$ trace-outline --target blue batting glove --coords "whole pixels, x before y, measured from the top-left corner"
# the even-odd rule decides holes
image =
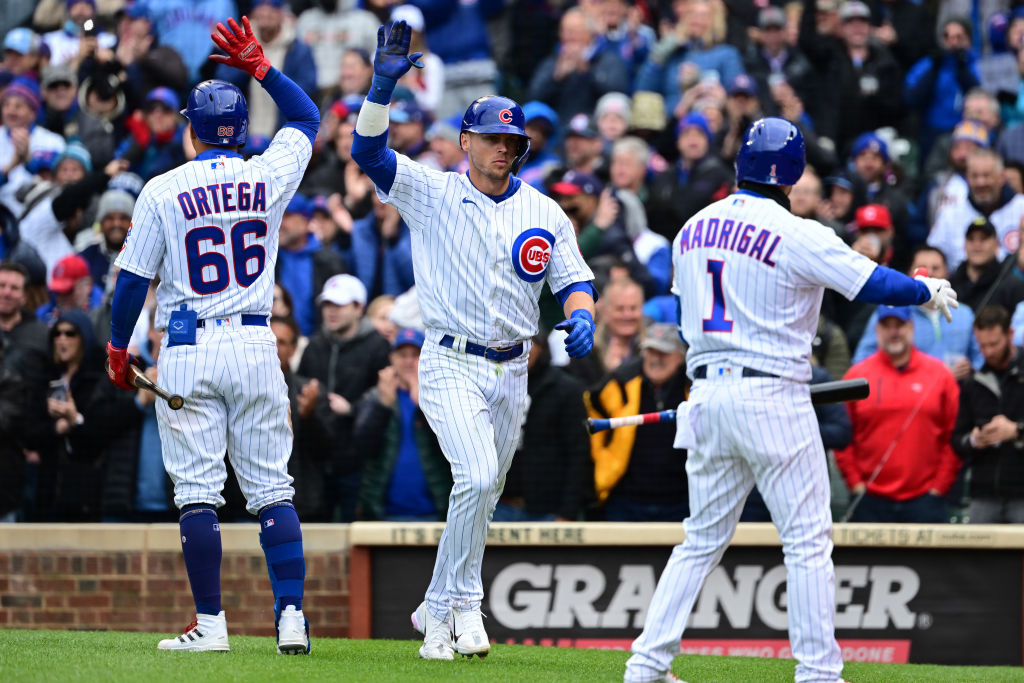
[[[568,331],[568,335],[565,341],[565,350],[571,358],[582,358],[589,354],[593,347],[595,326],[592,315],[585,309],[575,309],[568,319],[556,325],[554,329]]]
[[[423,55],[420,51],[410,55],[409,51],[412,31],[403,19],[394,23],[389,34],[385,38],[385,29],[383,25],[379,28],[377,38],[377,47],[374,59],[374,73],[379,76],[396,81],[402,77],[413,65],[423,69],[423,63],[418,59]]]

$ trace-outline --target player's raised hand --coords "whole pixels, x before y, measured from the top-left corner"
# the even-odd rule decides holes
[[[573,311],[569,319],[557,324],[554,329],[567,331],[568,335],[565,341],[565,350],[571,358],[581,358],[589,354],[593,347],[595,326],[591,314],[586,309],[578,309]]]
[[[398,81],[412,66],[423,68],[424,64],[420,59],[422,52],[409,54],[412,31],[403,19],[393,24],[389,33],[385,35],[385,26],[381,25],[378,30],[377,39],[377,47],[374,59],[374,74]]]
[[[950,309],[959,307],[957,292],[952,288],[948,280],[928,277],[926,269],[920,268],[914,272],[914,279],[923,282],[928,288],[931,296],[929,300],[920,306],[922,309],[941,312],[948,322],[952,322],[952,314]]]
[[[261,45],[255,38],[247,17],[243,15],[241,27],[233,18],[228,18],[228,28],[221,23],[217,23],[217,32],[211,34],[211,39],[226,55],[210,55],[211,60],[237,68],[244,71],[258,80],[262,80],[272,66],[265,56]]]

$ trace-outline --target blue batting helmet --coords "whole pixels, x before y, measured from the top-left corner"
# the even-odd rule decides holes
[[[493,95],[479,98],[470,105],[463,116],[461,131],[480,134],[495,133],[516,135],[521,137],[517,155],[512,164],[512,173],[517,173],[528,156],[530,148],[530,139],[525,130],[526,120],[522,108],[513,100],[505,97]]]
[[[745,180],[770,185],[793,186],[802,175],[805,165],[805,144],[803,136],[797,126],[785,119],[773,117],[767,117],[755,121],[747,130],[736,158],[735,166],[737,182]]]
[[[227,145],[231,146],[244,145],[247,139],[248,117],[247,103],[240,89],[231,83],[217,80],[208,80],[197,85],[188,96],[187,107],[179,112],[188,119],[199,140],[210,145]]]

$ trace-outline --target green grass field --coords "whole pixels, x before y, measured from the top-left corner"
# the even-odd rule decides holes
[[[99,632],[6,630],[0,633],[0,680],[6,683],[84,681],[143,683],[149,681],[246,681],[279,681],[301,683],[308,681],[475,681],[522,681],[530,683],[584,681],[622,681],[626,652],[495,645],[486,660],[460,658],[453,662],[429,662],[418,660],[416,641],[354,641],[338,639],[313,639],[313,653],[307,657],[288,657],[277,655],[271,638],[231,636],[231,653],[192,653],[158,652],[155,647],[158,637],[151,634]],[[1024,681],[1024,669],[1005,667],[955,667],[850,663],[843,673],[852,683],[918,681],[982,682]],[[754,681],[764,683],[792,681],[794,663],[788,660],[691,656],[680,656],[675,662],[674,672],[689,683]]]

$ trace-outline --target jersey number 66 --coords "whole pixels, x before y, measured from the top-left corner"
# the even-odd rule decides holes
[[[249,219],[237,223],[230,228],[230,252],[233,267],[229,266],[228,260],[221,252],[210,250],[214,246],[224,245],[225,241],[224,231],[219,226],[204,226],[191,229],[184,235],[190,285],[197,294],[206,295],[223,291],[230,283],[232,270],[236,282],[243,287],[250,287],[264,270],[266,258],[265,248],[254,241],[267,236],[267,225],[263,220]],[[250,245],[245,243],[247,235],[253,235]]]

